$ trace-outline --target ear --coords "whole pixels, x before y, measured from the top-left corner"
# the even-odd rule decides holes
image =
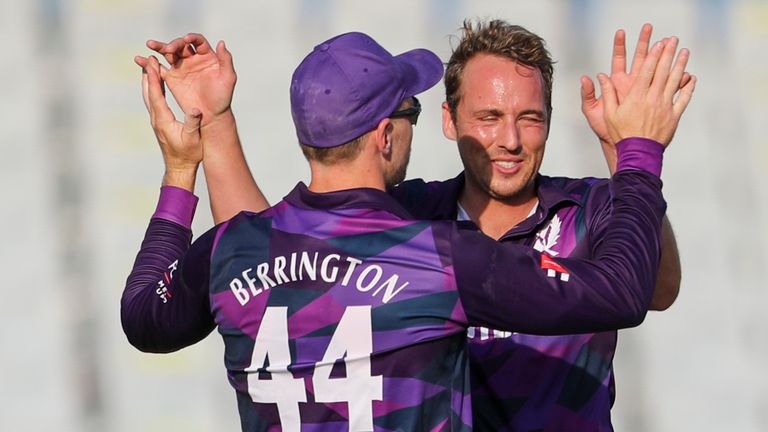
[[[389,117],[381,120],[372,134],[373,139],[378,151],[386,157],[390,157],[392,150],[392,134],[393,126]]]
[[[457,132],[453,117],[452,118],[451,110],[447,103],[448,102],[443,102],[441,107],[442,109],[442,127],[444,135],[448,139],[453,141],[457,141]]]

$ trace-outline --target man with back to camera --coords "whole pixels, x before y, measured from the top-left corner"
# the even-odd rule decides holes
[[[285,200],[260,215],[244,213],[206,233],[186,252],[195,198],[190,194],[203,153],[198,128],[207,112],[194,108],[188,111],[188,125],[176,123],[162,96],[158,62],[147,59],[148,106],[167,166],[160,201],[123,296],[123,327],[132,343],[144,350],[167,353],[201,340],[217,325],[225,340],[230,379],[237,392],[244,430],[258,430],[280,423],[285,431],[298,428],[299,422],[334,429],[370,430],[372,426],[413,430],[469,427],[472,423],[460,394],[465,394],[462,329],[469,323],[545,332],[602,329],[638,323],[651,299],[658,251],[657,239],[664,207],[658,177],[663,147],[646,139],[622,139],[617,172],[612,181],[616,191],[615,210],[594,262],[552,259],[531,250],[496,242],[472,230],[461,230],[449,222],[413,222],[382,190],[404,177],[417,110],[412,96],[438,82],[442,67],[434,54],[409,52],[394,59],[366,36],[353,32],[319,45],[296,70],[291,90],[294,121],[313,174],[309,188],[300,184]],[[678,61],[672,69],[668,53],[657,46],[645,62],[648,79],[637,84],[637,93],[619,106],[613,103],[606,112],[613,140],[642,135],[667,143],[688,100],[667,98],[651,102],[645,96],[664,84],[651,85],[650,76],[664,76],[668,86],[678,87],[686,63]],[[396,79],[382,74],[381,65],[370,60],[371,53],[384,63],[396,61]],[[160,283],[171,296],[160,299],[155,289]],[[611,92],[611,82],[601,76],[605,90]],[[346,373],[335,370],[340,362]]]

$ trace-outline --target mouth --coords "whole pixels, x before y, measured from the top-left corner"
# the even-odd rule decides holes
[[[492,162],[499,167],[503,169],[511,169],[515,168],[518,164],[518,162],[510,161],[503,161],[497,160]]]
[[[504,176],[512,176],[517,174],[523,168],[524,164],[523,160],[492,160],[493,170],[500,174]]]

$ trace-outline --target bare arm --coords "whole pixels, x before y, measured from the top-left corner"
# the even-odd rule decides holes
[[[621,29],[616,32],[614,37],[611,67],[611,79],[615,87],[618,100],[622,101],[628,94],[629,90],[641,71],[641,66],[648,54],[653,27],[649,24],[645,24],[642,28],[636,46],[630,69],[627,71],[626,33]],[[680,259],[673,230],[666,215],[662,227],[662,251],[656,288],[651,306],[651,310],[664,310],[670,307],[677,297],[680,288],[681,272]],[[603,114],[603,98],[596,97],[595,86],[591,79],[585,76],[581,78],[582,88],[582,110],[590,126],[598,138],[611,174],[615,173],[616,165],[616,151],[615,144],[610,138]],[[684,88],[691,80],[692,76],[687,72],[683,71],[677,90]]]
[[[675,301],[679,293],[681,280],[681,265],[676,240],[669,219],[665,216],[662,221],[661,244],[661,257],[657,276],[656,285],[650,307],[651,310],[663,311],[669,308]]]
[[[231,55],[223,41],[218,42],[215,51],[201,34],[191,33],[167,43],[151,40],[147,42],[147,46],[165,57],[170,66],[161,68],[162,76],[183,111],[197,106],[202,112],[201,135],[204,151],[203,166],[209,191],[212,214],[216,223],[229,219],[241,210],[260,211],[266,208],[269,204],[252,177],[243,153],[231,105],[236,78]],[[148,58],[137,56],[135,61],[142,67]]]

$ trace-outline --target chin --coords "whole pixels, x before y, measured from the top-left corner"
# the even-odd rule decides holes
[[[387,189],[391,188],[404,181],[406,176],[407,175],[403,172],[402,174],[399,174],[395,176],[385,179],[385,186]]]
[[[488,190],[491,198],[502,201],[510,201],[519,199],[524,197],[526,189],[523,185],[519,185],[515,184],[511,185],[507,184],[508,185],[491,185]]]

